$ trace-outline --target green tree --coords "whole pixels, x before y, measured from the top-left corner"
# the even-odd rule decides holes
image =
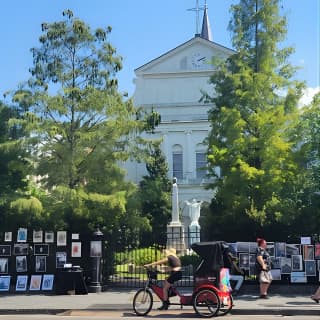
[[[150,152],[150,156],[146,166],[149,175],[144,176],[140,184],[140,194],[142,215],[150,220],[151,231],[143,233],[142,244],[147,246],[155,243],[160,244],[166,244],[166,229],[171,213],[171,188],[172,184],[168,178],[168,166],[165,158],[160,148],[159,143],[155,143]]]
[[[281,229],[290,234],[290,228],[295,218],[296,206],[292,199],[293,188],[298,168],[294,160],[292,149],[293,143],[288,135],[289,127],[295,122],[297,106],[303,84],[291,80],[295,70],[287,61],[293,48],[280,48],[279,43],[286,36],[286,19],[279,14],[279,0],[240,0],[238,5],[231,6],[232,16],[229,26],[233,36],[233,42],[236,52],[225,61],[220,63],[211,79],[214,90],[213,94],[204,94],[203,99],[214,104],[209,113],[212,129],[208,138],[208,159],[210,172],[215,179],[211,186],[215,191],[215,198],[210,206],[212,214],[208,216],[206,225],[214,230],[211,235],[222,238],[243,239],[251,238],[258,234],[275,237]]]
[[[110,242],[116,241],[127,211],[127,200],[135,191],[134,186],[124,180],[125,172],[119,167],[119,163],[135,155],[144,142],[139,137],[139,133],[146,128],[146,122],[138,119],[137,112],[130,99],[126,99],[125,95],[118,92],[116,75],[122,66],[122,60],[108,40],[111,27],[93,30],[83,21],[74,17],[72,11],[66,10],[62,21],[42,24],[42,33],[39,39],[40,46],[31,50],[33,55],[33,65],[30,70],[31,77],[26,85],[13,93],[13,100],[19,108],[24,110],[22,119],[14,119],[13,123],[25,127],[29,135],[26,146],[33,152],[34,174],[41,176],[41,188],[45,191],[37,194],[44,208],[42,213],[46,216],[47,226],[54,229],[62,227],[78,231],[92,229],[99,224]],[[137,215],[135,223],[140,223]]]

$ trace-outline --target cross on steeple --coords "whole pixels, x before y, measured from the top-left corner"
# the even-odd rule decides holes
[[[196,14],[196,36],[199,36],[199,12],[205,9],[203,8],[205,7],[200,7],[199,4],[199,0],[196,0],[196,4],[195,8],[188,9],[188,11],[194,11]]]

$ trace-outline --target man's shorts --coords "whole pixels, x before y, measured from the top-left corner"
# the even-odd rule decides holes
[[[177,281],[182,279],[182,272],[180,271],[172,271],[170,275],[167,279],[168,283],[172,284]]]

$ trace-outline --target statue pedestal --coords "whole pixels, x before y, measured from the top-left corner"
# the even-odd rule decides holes
[[[177,252],[181,253],[185,251],[185,245],[184,226],[179,222],[171,222],[167,227],[167,248],[175,248]]]

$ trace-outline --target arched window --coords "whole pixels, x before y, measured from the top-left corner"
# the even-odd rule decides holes
[[[207,165],[207,159],[206,155],[205,148],[202,144],[198,144],[196,147],[196,177],[197,179],[201,179],[205,178],[207,171],[206,167]]]
[[[172,163],[173,173],[173,177],[175,177],[178,179],[183,179],[183,150],[181,145],[177,145],[177,144],[173,146],[172,151]]]

